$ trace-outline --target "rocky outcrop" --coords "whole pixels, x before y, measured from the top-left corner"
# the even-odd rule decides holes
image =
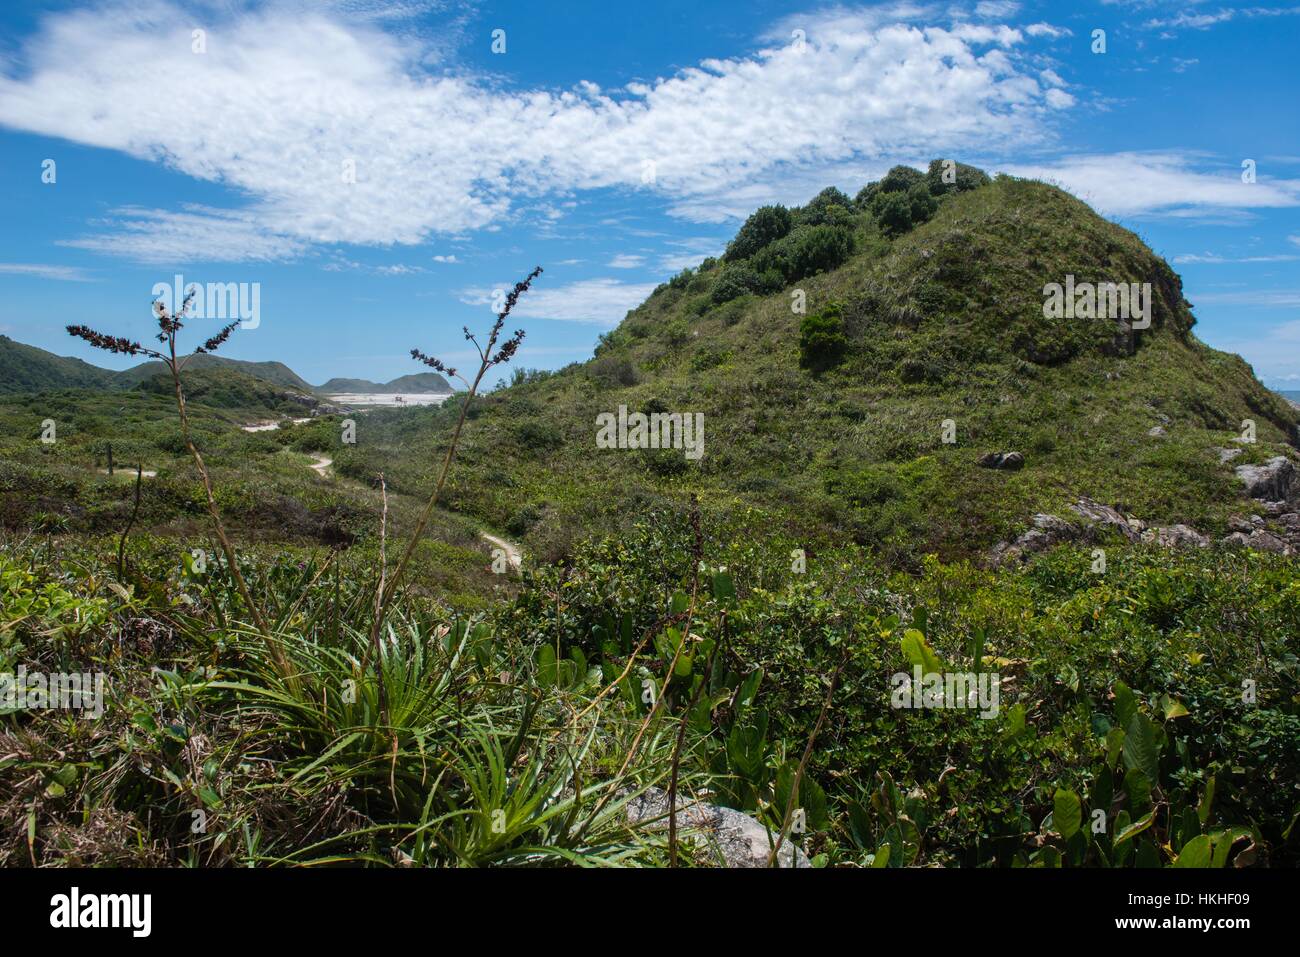
[[[1006,470],[1018,470],[1024,466],[1024,457],[1022,453],[1014,451],[1008,452],[991,452],[981,456],[977,463],[982,467]]]
[[[1142,534],[1142,542],[1153,543],[1167,547],[1207,547],[1210,543],[1208,538],[1189,526],[1182,524],[1176,524],[1172,526],[1147,529]]]
[[[1237,477],[1246,486],[1246,492],[1250,497],[1270,502],[1289,501],[1295,490],[1296,468],[1286,456],[1277,456],[1262,464],[1249,464],[1237,466],[1235,470]]]
[[[1286,555],[1293,554],[1293,548],[1281,538],[1262,528],[1255,528],[1249,534],[1236,530],[1221,540],[1225,543]]]
[[[1089,498],[1085,497],[1068,507],[1082,518],[1092,523],[1113,528],[1131,542],[1139,542],[1146,527],[1142,521],[1125,516],[1115,508],[1096,502]]]
[[[1081,521],[1071,522],[1054,515],[1043,513],[1036,514],[1032,520],[1032,527],[1011,542],[998,543],[988,555],[990,562],[995,565],[1017,560],[1065,542],[1101,542],[1105,532],[1113,530],[1132,543],[1144,543],[1173,548],[1208,547],[1211,539],[1185,523],[1166,526],[1149,526],[1141,520],[1124,514],[1118,509],[1085,497],[1070,505],[1070,509]],[[1229,536],[1234,543],[1276,552],[1278,543],[1285,549],[1290,549],[1287,541],[1251,523],[1246,523]],[[1300,514],[1295,528],[1300,539]]]
[[[677,822],[681,839],[691,842],[713,860],[716,866],[730,868],[767,868],[775,836],[753,818],[737,810],[691,800],[679,794],[677,802]],[[654,830],[668,829],[668,794],[661,789],[652,788],[628,802],[627,811],[629,823]],[[811,868],[808,857],[788,839],[782,845],[776,867]]]

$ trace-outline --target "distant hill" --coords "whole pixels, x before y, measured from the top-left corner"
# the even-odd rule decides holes
[[[1300,408],[1300,390],[1275,390],[1278,394],[1282,396],[1293,406]]]
[[[303,392],[310,395],[315,391],[313,387],[284,364],[276,361],[254,362],[224,358],[219,356],[201,354],[193,357],[186,366],[187,370],[219,368],[230,369],[266,382]],[[115,374],[115,385],[120,388],[132,388],[142,382],[166,371],[164,364],[153,360]]]
[[[315,389],[327,394],[419,393],[450,393],[455,390],[442,375],[435,373],[420,373],[403,376],[381,384],[362,379],[335,377]]]
[[[134,389],[166,373],[166,366],[160,361],[148,361],[122,371],[114,371],[95,366],[76,358],[60,356],[36,347],[17,342],[6,336],[0,336],[0,394],[34,393],[67,389]],[[313,387],[281,362],[252,362],[201,354],[192,358],[187,365],[187,374],[211,370],[235,372],[241,376],[310,396],[316,395]]]
[[[44,350],[15,341],[0,334],[0,393],[19,393],[63,389],[111,387],[115,373],[92,365],[76,358],[58,356]]]

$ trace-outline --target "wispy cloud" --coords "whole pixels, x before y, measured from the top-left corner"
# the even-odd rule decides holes
[[[1122,153],[1070,156],[1049,164],[1016,164],[1004,168],[1007,173],[1056,183],[1108,215],[1131,216],[1147,214],[1178,215],[1193,211],[1200,213],[1300,206],[1300,180],[1261,179],[1253,183],[1242,183],[1239,170],[1230,168],[1212,172],[1194,169],[1189,154],[1168,152],[1158,153]]]
[[[40,31],[0,68],[0,124],[120,152],[231,188],[249,198],[244,209],[125,210],[100,233],[71,241],[74,246],[150,262],[291,258],[312,244],[414,244],[435,235],[499,229],[530,209],[561,211],[547,200],[604,187],[644,191],[668,200],[676,215],[713,222],[736,214],[731,198],[749,189],[770,193],[772,182],[792,174],[901,156],[1041,143],[1049,138],[1053,115],[1073,101],[1058,88],[1042,89],[1030,45],[1034,34],[996,23],[955,22],[946,27],[913,25],[922,6],[839,9],[799,17],[806,42],[792,43],[789,34],[745,56],[707,60],[672,75],[610,91],[586,81],[566,90],[512,88],[464,68],[436,74],[428,68],[429,46],[420,35],[389,30],[377,3],[365,5],[369,18],[343,17],[346,4],[276,6],[224,16],[206,7],[207,53],[191,53],[192,15],[180,6],[160,0],[141,8],[110,7],[48,14]]]
[[[95,280],[82,269],[78,267],[59,265],[20,263],[0,263],[0,274],[29,276],[37,278],[60,281],[81,282],[89,282]]]
[[[1286,262],[1300,260],[1300,255],[1286,254],[1267,255],[1261,256],[1227,257],[1212,253],[1201,254],[1182,254],[1174,256],[1171,261],[1175,264],[1227,264],[1250,263],[1267,263]]]
[[[627,283],[611,278],[596,278],[551,288],[536,286],[516,306],[511,315],[523,318],[535,318],[614,325],[621,321],[629,311],[645,300],[655,289],[654,283]],[[461,291],[458,298],[466,304],[491,307],[496,290],[509,288],[509,283],[492,288],[472,288]]]

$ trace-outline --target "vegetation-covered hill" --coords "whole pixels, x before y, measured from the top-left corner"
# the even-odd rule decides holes
[[[318,387],[318,391],[329,394],[348,393],[368,394],[373,393],[449,393],[454,390],[444,377],[436,373],[417,373],[396,378],[386,383],[381,384],[362,379],[350,378],[333,378]]]
[[[107,388],[115,374],[75,358],[57,356],[44,350],[18,342],[0,334],[0,394],[76,388]]]
[[[115,371],[97,367],[78,359],[62,356],[0,336],[0,394],[35,393],[65,389],[132,389],[166,372],[166,367],[159,361],[144,362],[125,370]],[[230,359],[213,355],[196,355],[186,367],[196,372],[219,369],[310,395],[314,394],[315,389],[280,361],[254,362]]]
[[[1059,513],[1083,496],[1118,505],[1148,521],[1189,524],[1220,535],[1244,500],[1232,467],[1287,452],[1297,413],[1255,379],[1245,362],[1199,343],[1178,276],[1137,238],[1058,189],[1036,182],[970,177],[934,194],[930,180],[895,172],[852,199],[829,189],[800,210],[755,213],[722,259],[674,276],[603,339],[593,360],[550,374],[517,372],[514,387],[489,395],[468,429],[451,503],[522,536],[544,557],[560,557],[577,530],[615,527],[646,504],[700,493],[709,509],[756,515],[756,526],[776,525],[807,541],[855,541],[912,564],[929,551],[950,557],[977,554],[1023,530],[1036,512]],[[406,415],[376,415],[338,467],[358,478],[382,468],[395,488],[413,488],[458,411],[453,405]],[[679,450],[598,449],[596,417],[621,406],[632,412],[703,412],[705,455],[693,462]],[[1151,283],[1151,329],[1140,332],[1112,319],[1045,319],[1044,285],[1075,282]],[[926,193],[918,225],[887,219],[898,210],[880,199]],[[1233,445],[1247,419],[1255,421],[1258,441],[1228,466],[1216,449]],[[1017,471],[978,467],[982,455],[1020,451],[1025,466]],[[913,186],[883,192],[893,177]],[[802,295],[806,312],[791,309]]]

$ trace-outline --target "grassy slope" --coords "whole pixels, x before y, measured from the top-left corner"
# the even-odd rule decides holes
[[[57,356],[44,350],[17,342],[0,334],[0,394],[36,391],[45,389],[92,388],[108,387],[114,375],[111,371],[99,368],[74,358]]]
[[[1194,321],[1176,275],[1136,237],[1054,187],[1032,182],[1003,180],[946,201],[933,220],[894,241],[883,239],[868,221],[859,224],[859,255],[838,270],[801,281],[811,311],[842,301],[852,352],[840,367],[818,377],[798,366],[799,317],[790,310],[790,291],[711,305],[711,274],[697,274],[683,290],[664,287],[630,314],[593,361],[491,396],[467,435],[452,498],[455,505],[518,533],[528,532],[543,555],[564,553],[571,529],[613,525],[643,504],[695,490],[713,507],[735,512],[756,508],[759,526],[777,522],[805,539],[855,541],[909,559],[926,550],[950,556],[978,552],[1020,530],[1037,510],[1058,512],[1081,495],[1123,505],[1144,519],[1216,529],[1241,503],[1237,481],[1211,449],[1229,443],[1245,417],[1256,419],[1260,441],[1234,464],[1276,455],[1296,417],[1237,357],[1210,350],[1189,332]],[[1043,319],[1041,287],[1070,273],[1078,280],[1151,282],[1156,303],[1152,331],[1139,333],[1133,355],[1116,343],[1112,321]],[[706,456],[688,464],[680,452],[596,451],[594,417],[623,403],[631,409],[705,412]],[[392,481],[416,481],[402,469],[411,448],[429,444],[429,419],[447,425],[454,409],[376,420],[351,468],[384,468]],[[1026,469],[1008,473],[976,467],[982,452],[1011,449],[1025,453]],[[958,426],[956,445],[941,442],[941,423],[951,417]],[[1146,434],[1159,424],[1168,430],[1164,439]]]

